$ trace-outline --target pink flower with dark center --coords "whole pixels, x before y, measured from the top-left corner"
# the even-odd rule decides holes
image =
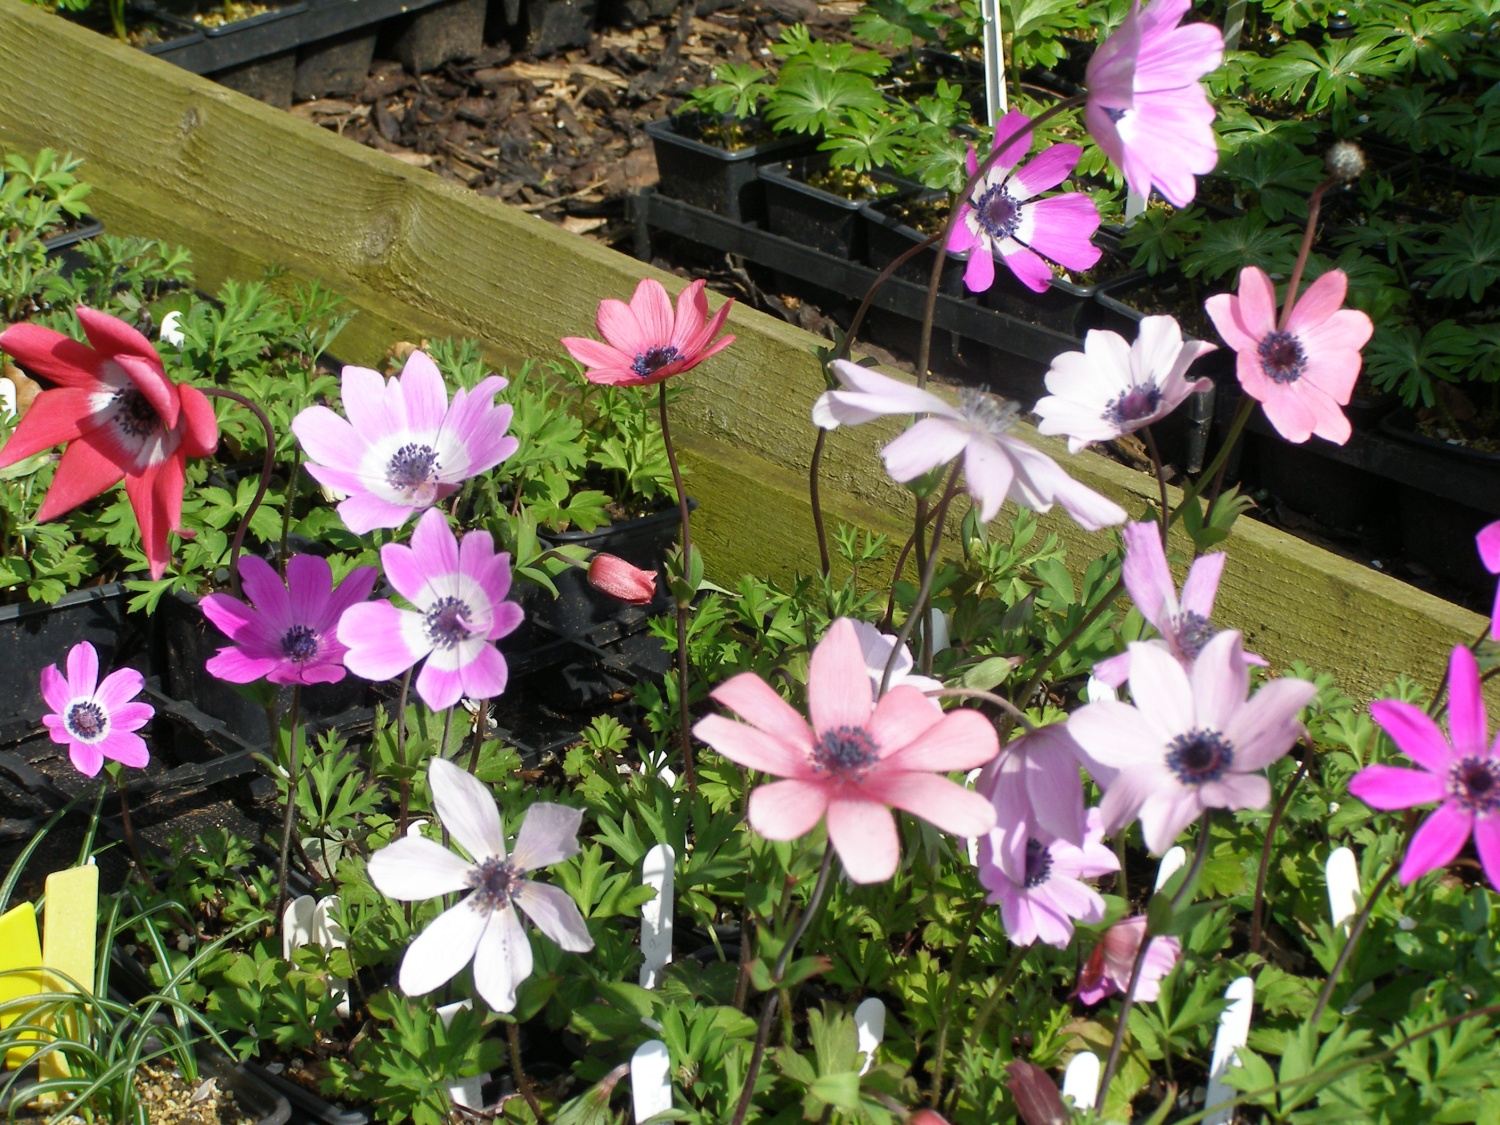
[[[962,204],[948,244],[950,252],[970,252],[964,282],[971,292],[988,291],[995,279],[994,259],[998,256],[1024,285],[1036,292],[1045,292],[1053,273],[1047,258],[1070,270],[1087,270],[1097,263],[1102,252],[1089,241],[1101,223],[1094,201],[1082,193],[1066,193],[1040,200],[1035,197],[1063,182],[1075,167],[1082,150],[1074,144],[1055,144],[1018,169],[1017,165],[1031,147],[1030,116],[1012,110],[995,127],[992,149],[1004,146],[1004,151]],[[968,146],[967,173],[972,178],[979,167],[973,147]]]
[[[1347,288],[1347,276],[1338,269],[1323,274],[1297,299],[1284,329],[1278,326],[1275,292],[1269,276],[1256,266],[1241,270],[1238,295],[1218,294],[1205,301],[1205,309],[1224,341],[1237,352],[1237,376],[1244,391],[1262,404],[1266,416],[1284,439],[1300,444],[1315,434],[1338,445],[1348,441],[1352,428],[1341,407],[1348,403],[1362,365],[1360,350],[1372,336],[1373,324],[1364,312],[1342,308]]]
[[[1120,870],[1117,856],[1102,843],[1104,828],[1098,809],[1089,810],[1083,847],[1059,838],[1047,842],[1035,836],[1027,836],[1020,864],[1011,863],[1008,850],[992,843],[1000,829],[979,840],[977,864],[980,881],[990,892],[986,901],[1000,905],[1003,925],[1013,945],[1026,946],[1038,941],[1064,949],[1073,937],[1074,921],[1093,923],[1103,920],[1106,906],[1101,896],[1081,880]]]
[[[1143,915],[1124,919],[1108,928],[1080,972],[1076,995],[1083,1004],[1091,1006],[1116,993],[1123,993],[1128,988],[1135,961],[1146,932],[1147,920]],[[1159,999],[1161,982],[1173,969],[1181,957],[1181,941],[1174,936],[1153,937],[1142,964],[1134,996],[1136,1001],[1149,1003]]]
[[[419,696],[434,711],[453,705],[461,698],[490,699],[503,693],[508,679],[507,663],[493,643],[512,632],[524,617],[520,606],[505,599],[511,584],[510,555],[495,552],[492,538],[487,531],[473,530],[456,540],[440,508],[424,513],[408,545],[388,544],[380,550],[387,580],[414,608],[401,610],[388,601],[361,602],[347,608],[339,622],[336,639],[348,648],[344,664],[355,674],[374,681],[392,679],[426,658],[415,683]]]
[[[1143,9],[1136,2],[1118,28],[1096,50],[1087,65],[1085,123],[1095,142],[1123,172],[1131,190],[1146,198],[1154,186],[1177,208],[1191,203],[1197,190],[1194,177],[1211,171],[1217,162],[1217,146],[1212,124],[1216,113],[1198,79],[1220,66],[1223,55],[1223,37],[1219,28],[1206,23],[1178,26],[1191,7],[1191,0],[1153,0]]]
[[[615,298],[600,301],[595,324],[605,342],[579,337],[565,337],[560,341],[574,359],[585,366],[585,378],[599,384],[641,386],[659,383],[673,375],[692,369],[704,360],[729,346],[736,338],[730,334],[715,340],[735,301],[728,299],[712,317],[708,317],[705,280],[695,280],[680,293],[675,312],[664,286],[649,277],[640,281],[628,306]]]
[[[208,672],[230,683],[250,683],[263,678],[274,684],[332,683],[344,679],[346,646],[337,639],[336,628],[345,609],[368,598],[379,574],[374,567],[356,567],[335,590],[330,565],[324,558],[299,554],[288,559],[285,585],[270,564],[253,555],[240,555],[239,570],[248,604],[221,592],[207,595],[200,602],[204,615],[233,642],[206,662]]]
[[[1484,872],[1491,885],[1500,890],[1500,752],[1500,739],[1490,744],[1477,660],[1468,648],[1460,644],[1451,651],[1449,674],[1448,738],[1422,709],[1403,701],[1381,700],[1370,703],[1371,715],[1402,751],[1421,768],[1416,770],[1380,764],[1365,767],[1349,781],[1349,792],[1369,806],[1385,810],[1440,803],[1413,836],[1398,873],[1403,885],[1452,862],[1472,834]]]
[[[53,742],[68,746],[72,765],[88,777],[97,776],[106,758],[136,769],[148,765],[149,753],[144,739],[136,732],[152,719],[155,709],[148,704],[133,701],[145,685],[141,672],[131,668],[118,669],[99,683],[98,655],[91,643],[84,641],[74,645],[67,655],[67,673],[65,677],[55,664],[44,668],[40,677],[41,694],[52,712],[42,717]]]
[[[811,655],[807,693],[811,726],[756,673],[740,673],[712,691],[713,698],[747,720],[743,724],[714,714],[697,722],[693,734],[733,762],[786,779],[757,787],[749,797],[749,823],[764,838],[781,841],[804,836],[826,817],[829,840],[853,882],[870,883],[891,878],[899,862],[898,835],[891,808],[900,808],[958,836],[979,836],[994,827],[994,813],[989,801],[940,775],[946,771],[971,769],[993,759],[999,747],[994,729],[982,715],[971,710],[940,711],[914,687],[899,685],[874,701],[858,637],[849,618],[836,620]]]
[[[589,564],[587,578],[590,585],[601,592],[631,605],[646,605],[654,598],[656,590],[656,573],[638,568],[617,556],[602,552],[594,555]]]
[[[1482,563],[1491,574],[1500,574],[1500,521],[1488,525],[1477,534],[1476,541]],[[1492,612],[1492,621],[1490,636],[1492,640],[1500,640],[1500,585],[1498,585]]]
[[[429,357],[417,350],[407,360],[399,377],[387,381],[373,370],[351,366],[343,368],[341,397],[347,420],[323,405],[306,408],[293,420],[292,428],[310,459],[306,469],[321,484],[348,495],[337,508],[348,529],[361,535],[377,528],[398,528],[415,512],[426,509],[454,493],[465,481],[498,465],[517,450],[517,438],[504,435],[513,413],[510,405],[495,405],[493,399],[508,383],[497,375],[485,378],[472,390],[456,390],[450,407],[442,375]]]

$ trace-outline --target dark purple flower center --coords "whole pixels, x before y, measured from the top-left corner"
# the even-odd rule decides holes
[[[1258,346],[1258,353],[1265,373],[1272,381],[1283,385],[1295,382],[1305,373],[1307,362],[1306,354],[1300,341],[1290,332],[1275,330],[1265,336]]]
[[[282,653],[291,661],[301,663],[310,659],[317,653],[319,638],[317,632],[307,626],[299,624],[288,629],[281,641]]]
[[[1500,811],[1500,763],[1487,757],[1469,756],[1458,761],[1449,769],[1449,793],[1465,810],[1477,814],[1488,814]]]
[[[427,610],[424,617],[425,630],[436,647],[451,648],[472,636],[469,619],[471,611],[467,604],[458,598],[450,596],[436,600]]]
[[[667,345],[655,347],[637,355],[632,364],[633,373],[642,378],[647,378],[665,366],[682,358],[681,354],[675,346]]]
[[[1024,877],[1024,885],[1026,889],[1032,889],[1041,885],[1049,879],[1053,861],[1049,848],[1036,838],[1028,838],[1026,846]]]
[[[997,241],[1011,237],[1019,225],[1021,214],[1021,205],[1006,190],[1006,182],[986,188],[976,204],[975,210],[978,222],[990,238]]]
[[[82,701],[71,705],[64,720],[69,733],[82,740],[91,741],[102,737],[107,731],[109,723],[107,714],[100,705],[92,701]]]
[[[1201,785],[1217,781],[1227,772],[1233,760],[1232,746],[1224,736],[1216,731],[1195,729],[1175,737],[1170,743],[1166,763],[1184,785]]]
[[[1217,631],[1210,621],[1201,615],[1190,611],[1182,611],[1176,617],[1174,623],[1177,646],[1182,655],[1190,660],[1196,659],[1204,647]]]
[[[140,439],[148,436],[162,429],[162,420],[156,409],[140,391],[132,386],[116,391],[112,400],[114,411],[113,420],[115,425],[129,437]]]
[[[816,768],[844,778],[858,779],[880,758],[873,740],[864,728],[853,726],[839,726],[824,732],[819,738],[813,750],[813,756]]]
[[[387,481],[392,488],[401,491],[411,491],[420,489],[432,483],[436,471],[439,467],[439,455],[433,448],[424,444],[410,443],[398,449],[389,462],[387,470]]]
[[[1162,401],[1161,391],[1154,385],[1148,385],[1134,386],[1110,401],[1103,413],[1103,419],[1123,431],[1131,429],[1138,423],[1152,416]]]
[[[993,438],[998,438],[1011,429],[1020,414],[1020,405],[1013,401],[965,387],[959,391],[958,409],[967,421]]]
[[[468,875],[467,881],[473,892],[467,901],[472,908],[483,913],[489,913],[509,905],[524,879],[511,861],[497,857],[489,857],[477,865]]]
[[[1117,124],[1120,122],[1128,111],[1124,109],[1108,107],[1102,107],[1105,114],[1112,123]]]

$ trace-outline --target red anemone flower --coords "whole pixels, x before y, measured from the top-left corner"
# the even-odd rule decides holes
[[[50,521],[124,480],[153,579],[162,577],[169,559],[167,533],[179,527],[185,480],[186,457],[211,454],[217,442],[217,421],[207,398],[195,388],[171,382],[157,353],[142,333],[116,318],[82,306],[75,310],[91,347],[50,329],[22,322],[0,333],[0,348],[34,373],[57,385],[39,394],[0,453],[0,469],[61,443],[66,445],[53,482],[36,519]]]

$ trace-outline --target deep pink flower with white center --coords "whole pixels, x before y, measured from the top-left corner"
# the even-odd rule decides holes
[[[1134,705],[1109,700],[1086,704],[1067,719],[1068,730],[1088,759],[1114,771],[1100,805],[1107,829],[1114,832],[1139,815],[1147,848],[1158,855],[1166,851],[1184,828],[1209,808],[1262,808],[1270,799],[1270,784],[1261,771],[1286,753],[1305,732],[1297,716],[1317,692],[1312,682],[1288,677],[1268,682],[1247,700],[1249,677],[1238,631],[1225,631],[1211,638],[1188,671],[1162,646],[1132,643],[1129,683]]]
[[[1067,731],[1066,723],[1053,723],[1012,740],[981,773],[974,788],[993,803],[997,824],[984,841],[994,859],[1012,878],[1019,881],[1027,860],[1028,840],[1035,839],[1044,845],[1060,839],[1080,848],[1084,844],[1086,828],[1085,806],[1081,775],[1082,753]]]
[[[1491,745],[1477,662],[1469,648],[1459,644],[1451,652],[1449,672],[1448,738],[1423,710],[1405,701],[1381,700],[1370,703],[1371,715],[1402,751],[1421,768],[1417,770],[1378,764],[1365,767],[1349,781],[1349,792],[1372,808],[1387,810],[1441,803],[1414,834],[1398,873],[1403,885],[1452,862],[1472,834],[1481,863],[1491,885],[1500,891],[1500,737]]]
[[[655,384],[692,368],[732,344],[735,336],[727,335],[715,340],[735,301],[728,299],[712,317],[708,317],[705,280],[695,280],[680,293],[675,312],[664,286],[649,277],[639,283],[628,306],[615,298],[601,300],[595,322],[604,342],[582,337],[565,337],[560,341],[574,359],[585,366],[585,379],[598,384],[640,386]]]
[[[973,837],[987,832],[995,825],[991,803],[940,774],[982,766],[998,752],[995,730],[983,716],[972,710],[941,711],[916,688],[899,685],[874,701],[856,630],[849,619],[838,619],[812,652],[807,686],[810,724],[756,673],[740,673],[712,691],[713,698],[745,719],[743,724],[715,714],[698,721],[693,734],[733,762],[786,779],[757,787],[749,796],[749,824],[764,838],[780,841],[804,836],[826,817],[829,840],[853,882],[868,883],[890,879],[899,863],[899,843],[892,808],[902,809],[954,835]]]
[[[518,449],[517,439],[505,434],[513,412],[510,405],[494,405],[494,397],[509,384],[493,374],[480,381],[473,390],[458,389],[450,406],[442,374],[428,356],[416,350],[408,358],[399,377],[387,380],[373,370],[348,365],[342,371],[341,396],[347,420],[325,406],[311,406],[298,414],[291,426],[310,459],[306,470],[323,485],[348,496],[338,504],[338,512],[349,530],[362,535],[376,528],[400,528],[413,513],[428,508],[454,493],[465,481],[498,465]]]
[[[133,668],[118,669],[100,682],[98,655],[91,643],[82,640],[68,651],[65,677],[54,663],[41,671],[40,691],[51,712],[42,717],[53,742],[68,746],[72,765],[88,777],[97,776],[106,758],[134,768],[143,768],[150,760],[145,740],[136,732],[154,717],[154,707],[134,700],[144,686],[144,676]]]
[[[1075,994],[1083,1004],[1092,1006],[1113,994],[1126,992],[1147,924],[1146,916],[1136,916],[1124,919],[1108,928],[1080,972]],[[1159,999],[1161,982],[1173,969],[1181,957],[1181,944],[1179,938],[1168,936],[1153,937],[1142,964],[1134,995],[1136,1001],[1149,1003]]]
[[[1036,292],[1045,292],[1053,275],[1048,259],[1070,270],[1087,270],[1097,263],[1102,253],[1090,240],[1101,224],[1096,205],[1086,194],[1071,192],[1044,199],[1035,197],[1063,182],[1075,167],[1082,150],[1074,144],[1053,145],[1023,166],[1016,166],[1031,147],[1030,116],[1011,110],[995,127],[992,149],[1004,146],[1003,152],[963,202],[948,243],[949,252],[970,252],[964,280],[970,292],[988,291],[995,279],[994,259],[998,257],[1024,285]],[[980,166],[972,145],[968,147],[967,174],[972,178]]]
[[[812,418],[819,427],[830,430],[842,424],[859,424],[889,415],[928,414],[881,451],[887,472],[896,481],[906,483],[963,454],[966,486],[986,522],[994,518],[1007,498],[1035,511],[1046,512],[1058,501],[1085,530],[1096,530],[1124,522],[1127,514],[1118,505],[1074,480],[1050,457],[1008,433],[1020,412],[1017,404],[969,389],[962,390],[956,408],[932,393],[846,361],[831,364],[844,389],[824,392],[813,405]]]
[[[1045,378],[1049,394],[1038,401],[1035,410],[1041,419],[1037,432],[1047,435],[1067,435],[1071,452],[1077,454],[1090,443],[1111,440],[1161,420],[1173,412],[1190,394],[1206,391],[1213,385],[1209,378],[1186,379],[1186,370],[1200,357],[1217,349],[1216,345],[1194,340],[1184,342],[1177,321],[1169,316],[1143,317],[1136,340],[1129,346],[1117,332],[1091,329],[1086,335],[1083,352],[1064,352],[1054,358]]]
[[[1252,265],[1241,270],[1238,295],[1218,294],[1205,301],[1205,309],[1224,341],[1237,352],[1237,376],[1244,391],[1262,404],[1266,416],[1285,440],[1301,443],[1314,434],[1339,445],[1349,441],[1351,426],[1341,407],[1348,404],[1362,365],[1360,350],[1372,336],[1373,324],[1364,312],[1342,308],[1347,288],[1346,274],[1336,269],[1321,275],[1296,301],[1284,330],[1279,326],[1274,287],[1266,272]]]
[[[1491,574],[1500,574],[1500,521],[1488,525],[1477,534],[1476,541],[1482,563]],[[1491,639],[1500,641],[1500,585],[1498,585],[1492,613]]]
[[[1217,145],[1213,127],[1214,109],[1198,79],[1220,66],[1224,52],[1221,29],[1206,23],[1178,26],[1191,7],[1191,0],[1153,0],[1143,9],[1136,2],[1118,28],[1099,46],[1087,65],[1085,123],[1095,142],[1123,172],[1131,190],[1146,198],[1154,186],[1177,208],[1191,203],[1197,190],[1194,177],[1211,171],[1217,162]]]
[[[449,707],[463,698],[490,699],[503,693],[509,676],[506,661],[493,643],[518,627],[524,615],[517,603],[505,600],[511,586],[510,555],[496,552],[489,532],[473,529],[457,541],[440,509],[431,509],[420,519],[408,546],[390,543],[380,550],[387,581],[414,609],[400,610],[388,601],[361,602],[346,609],[337,627],[337,639],[348,648],[344,664],[357,675],[377,682],[395,677],[426,658],[415,684],[421,699],[433,710]]]
[[[467,860],[424,836],[403,836],[375,853],[368,862],[369,879],[383,894],[400,901],[421,901],[457,892],[471,892],[439,915],[405,951],[397,983],[407,996],[426,995],[447,982],[472,960],[475,990],[497,1012],[513,1011],[518,987],[532,972],[533,958],[529,941],[514,908],[518,906],[546,936],[567,952],[588,952],[594,944],[575,901],[564,891],[525,877],[533,870],[567,860],[580,852],[577,836],[583,813],[557,804],[537,803],[528,807],[516,837],[514,851],[507,855],[503,825],[493,796],[481,782],[446,759],[431,759],[428,778],[438,819],[471,858]]]
[[[1027,946],[1039,941],[1063,949],[1072,939],[1075,921],[1094,923],[1103,920],[1106,908],[1102,897],[1082,881],[1119,870],[1119,862],[1113,851],[1103,845],[1103,825],[1097,808],[1089,811],[1083,847],[1058,838],[1048,843],[1033,835],[1026,838],[1022,860],[1017,866],[1008,862],[1006,850],[993,845],[994,832],[980,840],[977,861],[980,881],[990,892],[986,900],[1001,907],[1002,922],[1013,945]]]
[[[293,555],[288,561],[285,585],[270,564],[253,555],[241,555],[238,567],[248,604],[223,593],[208,594],[200,602],[204,615],[232,641],[206,662],[209,673],[230,683],[251,683],[263,678],[274,684],[336,683],[344,678],[346,646],[337,639],[336,628],[345,609],[368,598],[379,575],[375,567],[356,567],[335,590],[328,560],[312,555]]]

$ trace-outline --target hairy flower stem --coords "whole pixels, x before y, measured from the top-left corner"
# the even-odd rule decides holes
[[[290,710],[290,718],[288,772],[287,776],[288,788],[279,859],[278,892],[276,911],[279,916],[287,900],[288,869],[293,832],[295,827],[298,774],[298,753],[301,683],[293,683]]]
[[[1162,542],[1165,550],[1167,543],[1170,515],[1170,507],[1163,461],[1151,428],[1148,424],[1141,431],[1153,464],[1154,474],[1158,484],[1160,504],[1159,509],[1159,518]]]
[[[1427,711],[1428,716],[1436,721],[1446,709],[1445,696],[1449,682],[1449,669],[1445,662],[1443,673]],[[1470,650],[1477,653],[1478,648],[1488,639],[1491,627],[1490,623],[1486,622],[1478,636],[1468,646]],[[1482,680],[1487,678],[1490,673],[1486,673]]]
[[[1257,402],[1248,395],[1244,395],[1232,421],[1225,439],[1210,465],[1184,494],[1183,507],[1200,494],[1203,481],[1212,479],[1205,510],[1205,522],[1212,513],[1212,509],[1220,494],[1230,455],[1237,444]]]
[[[265,496],[274,464],[275,444],[275,434],[270,421],[262,408],[245,396],[222,387],[206,386],[198,388],[205,396],[225,398],[236,402],[250,410],[262,424],[266,441],[266,446],[257,489],[238,525],[231,544],[229,563],[231,588],[236,598],[241,596],[241,586],[237,563],[250,522]]]
[[[953,697],[977,699],[988,702],[998,707],[1008,715],[1015,723],[1019,723],[1027,733],[1032,733],[1036,728],[1011,701],[993,692],[977,689],[951,687],[926,691],[924,694],[930,698]]]
[[[150,883],[150,878],[143,860],[133,828],[129,810],[126,785],[123,776],[123,771],[118,771],[114,776],[120,804],[122,833],[136,868],[144,882]]]
[[[533,1090],[530,1078],[523,1068],[518,1025],[513,1019],[506,1021],[507,1034],[512,1072],[518,1091],[529,1107],[538,1125],[546,1125],[547,1120]]]
[[[472,775],[476,773],[488,718],[488,700],[476,700],[476,711],[471,741],[470,755],[467,770]]]
[[[1351,924],[1348,937],[1340,951],[1320,993],[1311,1016],[1311,1025],[1316,1028],[1331,998],[1333,990],[1363,931],[1367,924],[1376,903],[1400,867],[1401,858],[1407,849],[1403,846],[1393,856],[1385,871],[1371,890]]]
[[[901,253],[879,273],[864,296],[849,326],[840,358],[848,358],[857,334],[871,306],[876,293],[895,273],[904,264],[938,241],[941,236],[941,232],[930,235]]]
[[[1312,748],[1304,742],[1302,760],[1283,791],[1272,812],[1265,834],[1258,870],[1252,910],[1249,940],[1249,950],[1251,954],[1259,954],[1262,942],[1262,918],[1268,869],[1277,830],[1290,800],[1298,785],[1307,772],[1313,757]]]
[[[822,458],[825,450],[828,431],[820,427],[816,438],[809,469],[809,497],[819,555],[821,575],[826,579],[831,575],[831,561],[821,503],[820,486],[820,471]]]
[[[1088,631],[1102,614],[1124,590],[1123,577],[1119,577],[1067,635],[1047,654],[1014,698],[1018,709],[1024,709],[1056,661],[1080,638]],[[1008,714],[999,731],[1001,745],[1006,742],[1015,723]]]
[[[1309,196],[1307,218],[1299,253],[1289,279],[1278,327],[1280,331],[1285,332],[1295,305],[1302,278],[1312,245],[1320,211],[1322,197],[1327,190],[1342,181],[1330,178],[1317,186]]]
[[[990,995],[976,1014],[970,1026],[968,1040],[970,1048],[977,1051],[983,1034],[990,1020],[1004,997],[1024,958],[1030,952],[1031,946],[1017,946]]]
[[[302,455],[300,444],[293,452],[291,467],[288,476],[285,505],[284,509],[277,561],[283,578],[286,574],[289,536],[302,464]]]
[[[406,748],[406,729],[405,718],[408,696],[413,670],[409,668],[403,675],[396,705],[396,758],[402,774],[399,784],[399,809],[397,827],[397,837],[405,836],[408,824],[410,789],[410,780],[407,769]]]
[[[949,506],[958,490],[958,477],[961,470],[960,462],[955,461],[942,496],[933,514],[933,537],[929,545],[921,582],[912,608],[898,634],[887,661],[880,684],[880,695],[884,695],[887,690],[902,648],[907,644],[917,623],[928,619],[927,606],[936,572],[939,550]]]
[[[948,1035],[951,1024],[951,1016],[955,1005],[970,944],[977,930],[987,907],[985,900],[981,898],[975,902],[965,929],[958,943],[958,948],[949,971],[949,983],[942,1003],[936,1037],[929,1095],[929,1104],[935,1108],[939,1106],[942,1098]]]
[[[687,640],[688,615],[691,608],[690,593],[686,602],[681,595],[676,597],[676,619],[680,741],[684,767],[684,777],[689,793],[696,795],[696,777],[691,732],[691,720],[689,694],[690,664]],[[665,450],[677,495],[682,533],[681,559],[683,581],[687,582],[692,566],[692,551],[689,504],[669,429],[666,383],[659,383],[659,415]]]

